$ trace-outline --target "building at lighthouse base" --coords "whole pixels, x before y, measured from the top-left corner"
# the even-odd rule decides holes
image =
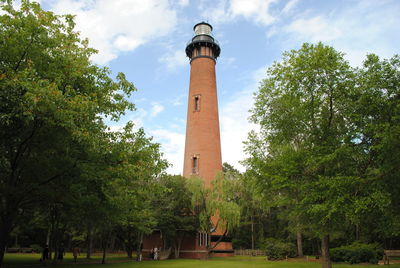
[[[204,232],[186,232],[183,236],[178,258],[191,259],[206,259],[210,257],[227,257],[234,256],[234,251],[232,248],[231,238],[225,236],[221,238],[221,235],[202,233]],[[151,235],[144,237],[142,254],[144,259],[150,259],[151,255],[152,249],[157,248],[160,252],[159,256],[162,258],[175,258],[175,250],[172,245],[168,244],[166,237],[164,237],[160,231],[154,231]]]

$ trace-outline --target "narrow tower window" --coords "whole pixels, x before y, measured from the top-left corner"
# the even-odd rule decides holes
[[[193,158],[192,173],[195,174],[199,173],[198,172],[198,157],[196,156],[194,157]]]
[[[200,98],[199,96],[195,96],[194,99],[194,111],[196,111],[196,112],[200,110]]]

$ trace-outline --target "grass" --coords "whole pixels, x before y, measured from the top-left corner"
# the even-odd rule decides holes
[[[274,261],[266,261],[264,257],[254,257],[240,256],[224,258],[215,258],[207,260],[185,260],[181,259],[177,260],[155,261],[150,261],[136,262],[129,259],[123,255],[109,254],[107,259],[109,264],[103,265],[100,264],[101,260],[101,255],[95,255],[92,260],[87,260],[83,257],[78,258],[79,263],[74,263],[73,260],[72,255],[67,253],[62,263],[57,265],[57,267],[70,268],[74,267],[75,268],[317,268],[321,267],[320,263],[312,261],[308,262],[304,260]],[[40,255],[38,254],[6,254],[4,263],[6,268],[33,267],[44,267],[39,263]],[[377,265],[360,265],[338,264],[333,264],[334,268],[373,268],[380,267]],[[400,268],[400,264],[398,264],[389,266],[392,268]]]
[[[5,255],[4,263],[6,267],[20,267],[33,266],[37,265],[40,266],[44,266],[40,262],[41,254],[37,254],[25,253],[27,254],[19,253],[9,253]],[[56,266],[69,267],[73,267],[70,265],[85,264],[93,264],[100,263],[102,259],[102,254],[93,254],[92,259],[86,259],[84,254],[78,257],[78,263],[74,263],[72,253],[66,253],[62,262],[61,264]],[[106,260],[111,263],[120,262],[130,262],[133,260],[128,258],[125,254],[107,254]],[[79,266],[80,268],[84,268],[86,266]],[[52,261],[47,261],[50,263]],[[94,267],[93,265],[89,267]]]

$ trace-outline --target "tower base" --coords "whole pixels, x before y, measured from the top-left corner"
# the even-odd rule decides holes
[[[214,234],[212,235],[211,236],[211,247],[213,248],[210,252],[210,256],[215,257],[230,257],[234,256],[234,251],[232,247],[232,241],[230,237],[229,237]],[[214,244],[218,243],[216,246]]]

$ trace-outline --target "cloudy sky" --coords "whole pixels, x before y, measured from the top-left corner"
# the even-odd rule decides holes
[[[348,60],[353,66],[360,65],[367,53],[375,53],[382,57],[387,58],[400,53],[400,0],[333,0],[329,1],[313,0],[134,0],[40,0],[42,7],[60,14],[76,14],[77,29],[83,37],[89,38],[91,46],[99,50],[99,54],[92,58],[94,63],[110,67],[114,74],[123,71],[138,89],[132,99],[138,110],[126,115],[121,122],[111,124],[115,130],[129,120],[134,121],[138,127],[144,127],[145,131],[161,144],[165,157],[174,165],[169,169],[170,173],[180,174],[182,170],[190,64],[184,53],[186,44],[193,34],[193,25],[201,21],[206,21],[213,25],[215,38],[219,41],[222,51],[217,63],[217,79],[223,160],[243,170],[239,163],[244,157],[242,141],[246,139],[248,131],[254,128],[247,120],[253,100],[253,94],[258,88],[259,82],[264,76],[266,68],[274,61],[279,61],[283,51],[299,48],[303,42],[321,42],[328,44],[345,53]]]

